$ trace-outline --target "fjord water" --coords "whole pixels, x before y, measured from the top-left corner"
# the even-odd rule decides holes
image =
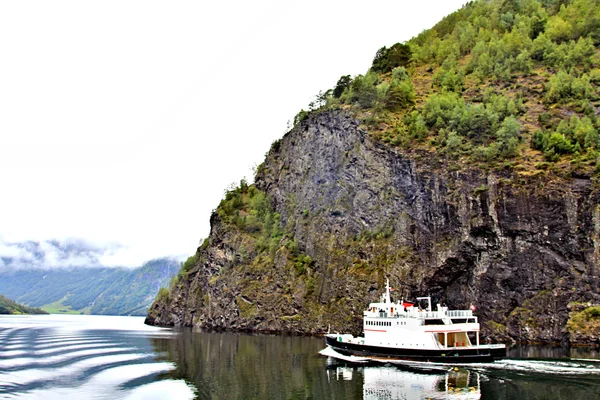
[[[517,347],[510,349],[508,360],[477,366],[425,365],[414,363],[370,365],[349,364],[319,355],[324,343],[323,338],[196,332],[188,329],[172,330],[145,326],[141,317],[69,316],[50,315],[46,316],[0,316],[0,398],[51,399],[73,398],[98,399],[176,399],[180,398],[219,399],[527,399],[600,399],[600,361],[596,352],[588,349],[565,349],[546,347]]]
[[[158,358],[153,348],[152,340],[166,340],[174,334],[168,330],[145,326],[142,317],[125,317],[70,315],[23,315],[19,316],[0,316],[0,398],[53,399],[106,399],[129,398],[133,399],[160,398],[194,398],[194,389],[183,380],[161,379],[163,375],[175,367],[172,363]]]

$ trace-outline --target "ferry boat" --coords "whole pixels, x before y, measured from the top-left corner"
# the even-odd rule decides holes
[[[465,363],[490,362],[504,358],[506,354],[506,346],[502,344],[480,344],[479,335],[480,326],[477,317],[473,315],[474,307],[468,310],[448,310],[448,307],[437,304],[436,310],[432,310],[430,297],[419,297],[418,301],[426,304],[425,308],[403,301],[395,303],[391,301],[389,281],[386,281],[386,290],[379,302],[371,303],[363,315],[363,337],[355,337],[349,334],[326,334],[326,344],[341,355],[363,358],[383,358],[418,361],[449,363]]]

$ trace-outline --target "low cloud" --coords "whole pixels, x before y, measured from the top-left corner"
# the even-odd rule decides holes
[[[77,267],[135,267],[140,266],[139,255],[135,255],[131,250],[117,243],[97,244],[79,239],[10,242],[3,240],[0,236],[0,267],[5,268],[44,268],[42,269]]]

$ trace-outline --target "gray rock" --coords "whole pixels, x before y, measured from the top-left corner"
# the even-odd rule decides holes
[[[284,136],[268,155],[255,180],[256,187],[265,192],[292,238],[283,238],[280,248],[266,265],[247,262],[260,256],[234,227],[223,223],[216,213],[211,218],[210,247],[199,250],[199,264],[179,282],[167,302],[155,302],[146,322],[161,325],[192,325],[207,329],[308,333],[321,333],[328,329],[360,333],[362,309],[378,296],[386,277],[400,290],[396,292],[410,299],[420,295],[432,295],[434,302],[443,302],[453,308],[465,308],[474,303],[483,326],[483,334],[496,339],[538,342],[561,342],[569,339],[565,327],[569,317],[568,302],[598,302],[598,271],[600,256],[600,194],[589,179],[556,180],[520,175],[512,171],[488,172],[472,167],[450,172],[443,157],[434,153],[405,153],[372,139],[352,116],[339,110],[315,114]],[[304,275],[294,275],[284,243],[295,238],[301,251],[315,261]]]

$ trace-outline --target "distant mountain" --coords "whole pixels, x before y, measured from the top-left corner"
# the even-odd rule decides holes
[[[180,267],[179,261],[174,258],[163,258],[152,260],[137,268],[109,267],[103,265],[103,260],[109,258],[119,250],[119,245],[99,246],[80,240],[66,240],[30,241],[14,243],[5,242],[0,239],[0,293],[29,306],[40,307],[52,313],[74,313],[124,315],[144,315],[161,286],[167,286]]]
[[[29,306],[40,307],[52,313],[73,313],[123,315],[144,315],[161,286],[167,286],[180,267],[180,262],[174,258],[162,258],[149,261],[137,268],[113,267],[104,264],[123,248],[117,244],[99,245],[79,239],[14,242],[6,242],[0,236],[0,293]]]
[[[9,299],[2,295],[0,295],[0,314],[46,314],[48,313],[38,308],[31,308],[15,302]]]

